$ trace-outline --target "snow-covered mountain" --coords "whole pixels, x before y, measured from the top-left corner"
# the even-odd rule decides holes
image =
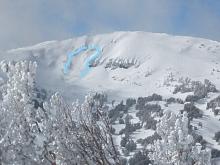
[[[28,47],[10,50],[4,53],[0,56],[1,60],[9,59],[18,60],[23,59],[34,60],[38,62],[38,72],[37,81],[41,87],[49,89],[56,89],[64,95],[68,97],[78,98],[83,96],[89,91],[107,91],[113,98],[122,97],[133,97],[142,96],[153,93],[160,93],[167,96],[172,95],[172,86],[167,86],[169,79],[176,80],[180,77],[189,77],[194,80],[202,80],[206,78],[210,80],[220,88],[220,43],[218,42],[205,39],[179,36],[174,36],[163,34],[140,32],[115,32],[115,33],[92,36],[87,36],[61,41],[51,41]],[[102,48],[102,53],[97,66],[92,68],[90,72],[85,77],[81,78],[79,73],[83,66],[83,62],[91,53],[86,51],[73,59],[71,68],[67,76],[63,72],[63,68],[64,64],[67,60],[67,54],[81,46],[90,44],[97,45]],[[127,66],[120,65],[122,60]]]
[[[218,42],[205,39],[154,33],[138,32],[115,32],[115,33],[92,36],[87,36],[61,41],[51,41],[28,47],[10,50],[0,55],[0,60],[30,60],[37,61],[38,65],[37,76],[37,84],[41,87],[53,91],[57,91],[70,100],[79,99],[83,98],[89,92],[107,92],[111,101],[113,99],[119,101],[125,98],[147,96],[157,92],[165,98],[173,97],[185,100],[186,96],[193,93],[188,92],[173,94],[175,86],[180,78],[189,78],[195,81],[202,81],[208,78],[220,91],[220,43]],[[193,120],[193,125],[198,127],[198,134],[203,135],[204,139],[210,143],[212,147],[220,150],[220,145],[213,139],[215,132],[220,131],[219,120],[219,115],[215,116],[211,110],[206,110],[207,103],[214,98],[220,95],[219,93],[209,93],[207,97],[195,103],[196,106],[203,111],[204,117]],[[83,67],[84,61],[90,56],[92,52],[86,51],[73,58],[72,65],[69,70],[68,74],[64,74],[63,67],[67,60],[67,54],[83,45],[98,45],[102,50],[100,58],[95,61],[88,74],[84,78],[79,75]],[[184,104],[179,104],[175,103],[167,105],[163,100],[157,103],[164,109],[169,109],[173,111],[184,109]],[[147,132],[152,136],[152,131],[147,130],[139,131],[134,138],[140,137]],[[133,109],[129,109],[129,113],[133,118],[133,123],[138,120]],[[117,132],[121,125],[115,127]]]

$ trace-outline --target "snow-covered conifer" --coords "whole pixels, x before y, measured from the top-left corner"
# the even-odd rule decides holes
[[[175,115],[175,114],[169,111],[165,111],[165,113],[161,120],[157,125],[157,133],[161,136],[162,140],[159,140],[155,141],[151,148],[153,150],[152,151],[149,155],[150,159],[153,160],[155,165],[189,165],[193,164],[200,165],[209,165],[211,157],[210,152],[209,150],[201,150],[201,147],[197,145],[193,145],[193,138],[188,132],[188,119],[186,111],[182,114]]]
[[[6,84],[3,85],[2,92],[2,97],[0,118],[1,118],[0,122],[1,126],[0,131],[0,136],[1,164],[41,164],[43,160],[43,137],[41,136],[42,126],[39,119],[44,118],[44,115],[41,108],[35,110],[32,101],[34,97],[35,82],[36,70],[37,66],[36,62],[21,61],[19,62],[8,62],[3,61],[1,64],[1,68],[8,78]]]

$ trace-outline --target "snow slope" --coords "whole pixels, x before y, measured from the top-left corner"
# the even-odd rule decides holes
[[[93,36],[87,36],[61,41],[51,41],[28,47],[10,50],[0,54],[0,60],[20,60],[22,59],[38,61],[37,82],[40,87],[48,89],[52,91],[58,91],[69,100],[78,99],[83,99],[88,92],[95,91],[106,91],[110,99],[115,99],[119,102],[122,98],[145,96],[155,93],[161,94],[164,97],[169,97],[174,95],[172,92],[177,81],[180,77],[188,77],[194,80],[201,80],[208,79],[216,85],[217,89],[220,89],[220,43],[218,42],[205,39],[180,36],[174,36],[163,34],[140,32],[117,32],[113,33]],[[91,55],[91,51],[86,51],[74,57],[71,68],[69,69],[68,74],[64,74],[63,66],[67,61],[67,55],[74,50],[83,45],[97,45],[103,50],[97,66],[91,68],[88,74],[84,78],[80,77],[80,73],[87,58]],[[205,117],[201,119],[192,121],[197,126],[199,122],[202,122],[204,128],[199,128],[198,133],[203,135],[206,140],[216,149],[220,149],[220,145],[213,140],[214,133],[220,130],[219,121],[219,117],[215,117],[212,112],[206,111],[206,102],[215,97],[211,96],[202,103],[197,105],[200,109],[204,111]],[[136,64],[126,69],[120,67],[113,69],[106,67],[111,59],[116,62],[123,58],[126,61],[136,61]],[[163,105],[164,109],[181,110],[183,105],[170,104],[167,108]],[[176,96],[184,99],[188,93],[184,94],[176,94]]]
[[[115,33],[92,36],[87,36],[61,41],[51,41],[28,47],[10,50],[0,56],[0,60],[7,59],[19,60],[21,59],[36,60],[39,65],[37,81],[41,87],[49,89],[56,89],[68,98],[81,98],[89,91],[108,91],[112,98],[125,97],[130,97],[143,96],[155,92],[163,94],[168,96],[172,94],[172,88],[164,85],[171,76],[175,79],[182,76],[191,78],[194,80],[202,80],[206,77],[213,82],[220,88],[220,42],[197,38],[178,36],[173,36],[165,34],[148,33],[144,32],[115,32]],[[88,75],[80,79],[80,71],[86,58],[92,53],[87,51],[79,56],[76,56],[72,62],[72,66],[66,76],[63,72],[63,68],[64,64],[67,60],[67,54],[82,45],[90,45],[88,44],[99,45],[102,49],[102,53],[100,63],[97,67],[92,68]],[[117,59],[117,58],[129,60],[135,59],[140,64],[137,66],[133,66],[127,69],[119,68],[115,69],[105,68],[106,63],[111,59]]]

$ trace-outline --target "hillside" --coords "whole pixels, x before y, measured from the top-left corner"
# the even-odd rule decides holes
[[[219,109],[220,103],[218,99],[211,102],[217,102],[218,106],[212,107],[208,107],[209,102],[220,95],[220,43],[218,42],[205,39],[180,36],[174,36],[163,34],[140,32],[117,32],[113,33],[93,36],[87,36],[61,41],[50,41],[28,47],[10,50],[0,55],[0,60],[28,60],[37,61],[38,65],[37,76],[37,85],[52,92],[58,91],[69,101],[76,99],[82,100],[87,93],[92,92],[104,92],[108,94],[109,106],[115,107],[110,102],[115,99],[117,104],[122,100],[129,98],[139,99],[156,93],[162,96],[163,99],[146,101],[144,104],[159,104],[162,110],[170,110],[176,113],[182,110],[188,110],[186,106],[191,101],[194,110],[201,111],[202,116],[192,118],[192,124],[197,134],[202,135],[204,140],[208,142],[208,146],[215,149],[220,150],[219,142],[213,139],[216,132],[220,131],[220,113],[215,114],[213,113]],[[71,66],[68,71],[68,73],[64,73],[64,66],[67,61],[68,54],[85,45],[98,45],[101,49],[101,53],[99,58],[92,63],[87,74],[82,77],[80,73],[84,66],[84,63],[93,52],[93,50],[86,50],[73,58]],[[154,130],[141,128],[134,133],[133,138],[136,143],[139,138],[153,135]],[[207,90],[204,96],[196,98],[196,100],[186,100],[188,95],[197,96],[195,84],[207,87]],[[132,116],[132,123],[139,123],[140,119],[136,115],[136,108],[139,103],[137,101],[136,106],[130,106],[127,113]],[[119,146],[122,137],[119,134],[120,129],[124,127],[124,124],[120,124],[116,116],[116,121],[114,127],[118,136],[116,138]],[[167,101],[171,97],[182,100],[182,102],[178,101]],[[212,90],[212,84],[218,90]],[[205,78],[210,81],[204,82]],[[179,90],[176,89],[179,84]]]
[[[142,32],[115,32],[115,33],[92,36],[87,36],[61,41],[51,41],[42,43],[34,46],[10,50],[3,54],[0,58],[17,60],[24,59],[29,59],[37,61],[39,68],[37,77],[39,85],[44,88],[57,90],[68,97],[73,97],[83,95],[89,91],[108,91],[114,98],[118,95],[121,97],[133,96],[135,97],[153,93],[161,93],[167,95],[171,95],[170,89],[163,85],[165,81],[172,75],[176,81],[179,77],[189,77],[195,80],[202,80],[206,78],[215,83],[220,89],[220,70],[219,65],[220,59],[219,55],[220,51],[220,43],[204,39],[187,37],[175,36],[164,34],[158,34]],[[98,65],[92,69],[84,78],[80,78],[79,70],[83,68],[83,61],[92,53],[85,52],[73,59],[72,66],[68,74],[64,76],[63,67],[67,59],[67,54],[79,47],[86,44],[99,45],[102,49],[102,54]],[[118,67],[116,68],[105,68],[111,59],[117,63],[117,60],[134,60],[135,64],[126,69]]]

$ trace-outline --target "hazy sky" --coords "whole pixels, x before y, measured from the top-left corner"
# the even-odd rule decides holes
[[[220,41],[220,0],[0,0],[0,50],[2,50],[30,45],[47,40],[59,40],[82,35],[87,35],[117,31],[138,31],[161,32],[177,35],[181,35],[196,36]]]

